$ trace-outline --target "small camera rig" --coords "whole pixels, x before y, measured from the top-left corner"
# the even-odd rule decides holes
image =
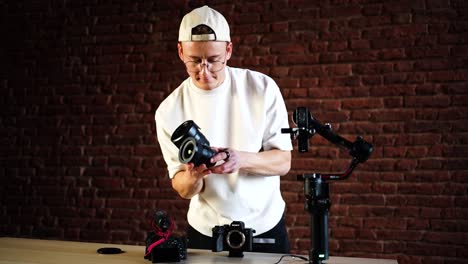
[[[306,107],[298,107],[293,114],[293,120],[297,127],[295,128],[283,128],[280,132],[290,134],[292,140],[298,140],[298,151],[301,153],[307,152],[309,148],[309,139],[317,133],[330,142],[341,148],[348,150],[352,158],[351,162],[343,173],[337,174],[317,174],[319,173],[306,174],[298,176],[298,180],[304,181],[304,191],[306,199],[305,209],[311,214],[311,220],[310,224],[311,248],[309,252],[309,264],[320,264],[329,258],[328,249],[328,214],[331,203],[329,192],[329,181],[336,180],[343,180],[349,177],[358,164],[366,161],[370,156],[373,151],[373,145],[367,142],[359,135],[353,143],[333,132],[330,124],[322,124],[312,116]]]
[[[174,227],[174,223],[167,213],[161,210],[155,210],[151,224],[153,228],[153,231],[148,232],[147,237],[145,241],[146,245],[144,259],[150,260],[152,263],[169,262],[179,262],[187,258],[187,242],[185,237],[180,237],[172,234]]]

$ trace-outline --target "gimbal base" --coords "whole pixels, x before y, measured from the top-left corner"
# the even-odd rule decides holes
[[[304,186],[304,191],[306,199],[305,209],[310,213],[310,236],[311,248],[309,252],[309,264],[321,264],[323,260],[329,259],[328,248],[328,214],[331,203],[329,195],[329,183],[323,180],[320,174],[306,174],[301,177],[305,181]]]

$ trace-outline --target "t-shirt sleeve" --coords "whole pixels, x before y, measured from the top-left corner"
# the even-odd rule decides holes
[[[263,149],[265,150],[278,149],[282,150],[289,151],[293,149],[290,137],[290,135],[281,133],[281,128],[289,128],[288,115],[284,100],[281,93],[279,88],[272,78],[268,78],[268,85],[265,96],[266,118],[265,126],[266,125],[263,137]]]
[[[174,145],[170,139],[173,131],[168,131],[169,129],[165,121],[162,116],[163,116],[159,110],[157,110],[155,115],[155,119],[157,135],[158,142],[159,142],[164,159],[167,165],[169,176],[172,179],[177,172],[181,170],[183,165],[180,162],[178,158],[178,148]]]

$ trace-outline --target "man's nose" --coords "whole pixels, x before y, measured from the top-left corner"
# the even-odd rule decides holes
[[[209,68],[208,64],[209,65],[207,62],[202,62],[204,63],[200,63],[200,72],[205,72],[205,73],[209,71],[208,67]]]

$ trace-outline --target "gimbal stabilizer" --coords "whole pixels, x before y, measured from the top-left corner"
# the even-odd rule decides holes
[[[309,148],[309,139],[317,133],[330,142],[341,148],[348,150],[352,160],[345,171],[340,174],[306,174],[298,176],[298,180],[304,180],[304,191],[306,199],[305,209],[311,214],[311,220],[310,224],[311,230],[311,248],[309,252],[309,264],[320,264],[325,260],[329,258],[328,249],[328,213],[331,203],[329,192],[329,180],[343,180],[349,177],[358,164],[366,161],[373,151],[373,145],[367,142],[359,135],[353,143],[333,132],[330,124],[323,125],[317,120],[313,118],[307,108],[303,107],[298,107],[293,114],[293,120],[297,127],[295,128],[283,128],[280,132],[291,134],[291,140],[297,139],[298,143],[298,149],[300,153],[307,152]]]

